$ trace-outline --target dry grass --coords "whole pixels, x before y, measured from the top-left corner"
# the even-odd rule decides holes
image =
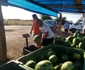
[[[24,20],[14,19],[16,20],[12,19],[8,19],[10,20],[4,20],[4,24],[7,25],[31,25],[32,24],[32,20]]]

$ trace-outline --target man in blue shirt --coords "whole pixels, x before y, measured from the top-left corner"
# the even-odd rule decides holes
[[[69,24],[67,20],[66,23],[64,25],[65,36],[68,36]]]

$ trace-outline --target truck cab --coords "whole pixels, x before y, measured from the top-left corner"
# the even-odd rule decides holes
[[[74,33],[74,32],[78,30],[81,31],[84,25],[84,18],[79,19],[76,23],[73,23],[73,24],[69,26],[69,30]]]

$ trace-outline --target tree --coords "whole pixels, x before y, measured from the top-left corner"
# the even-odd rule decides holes
[[[52,21],[52,18],[50,16],[46,15],[41,15],[40,14],[41,20],[51,19]]]
[[[66,17],[62,17],[62,25],[64,25],[66,21],[67,18]],[[59,18],[56,18],[53,20],[58,22],[59,20]]]

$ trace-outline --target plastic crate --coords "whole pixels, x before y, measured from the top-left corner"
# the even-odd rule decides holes
[[[28,68],[23,66],[15,61],[13,60],[11,61],[10,61],[0,66],[0,70],[34,70],[32,69],[28,67]]]
[[[79,53],[81,56],[81,61],[83,65],[83,70],[85,70],[85,66],[84,68],[85,64],[85,55],[84,51],[80,49],[78,49],[74,48],[76,49],[69,47],[64,46],[60,45],[53,44],[46,46],[37,50],[33,52],[23,56],[17,59],[17,61],[22,62],[24,65],[27,61],[31,60],[35,60],[37,62],[43,59],[44,55],[46,54],[48,49],[50,48],[57,53],[58,56],[60,52],[61,53],[62,50],[62,53],[66,53],[64,54],[72,56],[73,53]]]

